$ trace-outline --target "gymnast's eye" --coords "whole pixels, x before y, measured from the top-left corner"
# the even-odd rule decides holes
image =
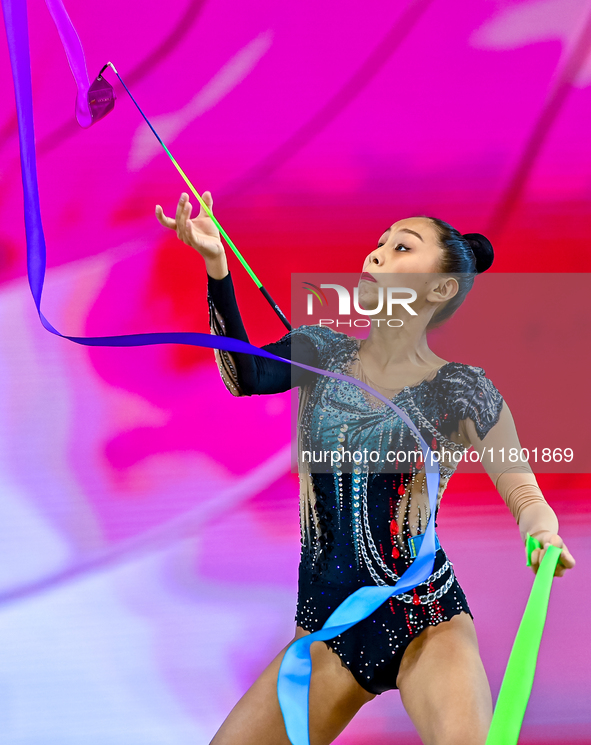
[[[395,248],[396,251],[403,249],[405,250],[403,251],[410,251],[411,249],[403,244],[398,244]]]

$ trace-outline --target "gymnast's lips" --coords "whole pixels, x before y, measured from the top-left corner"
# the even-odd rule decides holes
[[[364,280],[374,282],[376,282],[377,284],[377,280],[370,273],[366,272],[362,272],[360,276],[360,280]]]

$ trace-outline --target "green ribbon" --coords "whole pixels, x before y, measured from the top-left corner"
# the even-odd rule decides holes
[[[546,618],[553,577],[562,549],[550,544],[536,574],[532,588],[510,655],[500,690],[487,739],[485,745],[517,745],[522,724],[533,683],[539,649]],[[528,534],[526,543],[527,559],[527,566],[531,566],[531,555],[534,549],[543,548],[540,542]]]

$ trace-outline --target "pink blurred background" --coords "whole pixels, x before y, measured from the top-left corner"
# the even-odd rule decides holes
[[[2,741],[10,745],[151,745],[208,743],[235,701],[292,635],[299,543],[297,476],[290,473],[290,394],[235,399],[224,389],[210,351],[178,346],[89,350],[49,336],[39,325],[27,285],[15,108],[5,37],[0,33],[0,477],[0,670]],[[398,218],[420,213],[442,217],[464,232],[484,232],[496,246],[494,273],[588,273],[591,269],[591,3],[587,0],[365,2],[237,3],[232,0],[182,0],[180,4],[66,1],[66,6],[84,44],[91,79],[111,59],[197,189],[213,191],[215,213],[281,307],[289,314],[292,273],[357,272],[382,231]],[[42,0],[29,0],[29,13],[39,178],[49,266],[44,301],[45,315],[64,333],[99,335],[162,330],[207,330],[206,275],[200,258],[156,223],[154,205],[171,214],[184,185],[112,74],[118,98],[114,112],[87,131],[74,121],[75,86],[55,28]],[[521,743],[591,743],[589,616],[591,477],[587,474],[542,474],[539,481],[561,520],[561,533],[579,562],[574,573],[556,582]],[[485,473],[456,475],[445,498],[439,531],[474,612],[483,657],[495,696],[531,583],[517,529]],[[578,351],[578,374],[568,369],[569,346],[582,340],[553,326],[551,338],[535,329],[524,368],[498,339],[461,348],[462,361],[481,365],[520,409],[526,431],[540,419],[528,377],[545,370],[547,419],[566,445],[566,420],[587,427],[590,401],[581,371],[589,358]],[[346,745],[419,742],[395,692],[366,706],[337,742]],[[282,337],[284,329],[232,254],[228,259],[250,340],[259,346]],[[447,328],[454,358],[474,316],[460,312]],[[536,313],[553,318],[554,301],[540,296]],[[576,277],[577,299],[586,298],[584,280]]]

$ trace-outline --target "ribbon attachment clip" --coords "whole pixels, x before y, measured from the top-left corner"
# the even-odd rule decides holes
[[[113,86],[101,75],[108,66],[112,67],[112,63],[108,62],[103,67],[96,78],[88,89],[87,98],[93,124],[106,116],[114,108],[116,97]]]

